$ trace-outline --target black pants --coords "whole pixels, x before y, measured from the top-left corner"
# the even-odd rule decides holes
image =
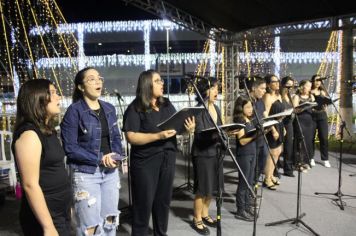
[[[237,212],[241,212],[250,207],[250,193],[248,189],[248,185],[252,186],[254,182],[254,178],[255,174],[254,173],[256,160],[256,156],[254,155],[238,155],[237,157],[237,161],[240,167],[248,182],[248,183],[245,182],[242,177],[239,177],[239,181],[237,190],[236,195],[236,200]]]
[[[257,165],[258,170],[257,171],[258,174],[256,175],[254,175],[256,179],[256,183],[257,182],[259,177],[264,171],[265,164],[268,156],[268,150],[267,145],[264,140],[263,138],[262,141],[264,143],[257,142],[256,146],[256,157],[258,162]]]
[[[320,146],[321,160],[325,161],[328,160],[328,126],[327,115],[325,111],[321,112],[313,113],[313,119],[315,128],[313,138],[314,136],[313,143],[313,150],[315,150],[315,139],[316,129],[318,132],[318,137],[320,142]]]
[[[295,161],[293,151],[293,144],[294,134],[293,123],[291,120],[289,123],[285,124],[286,134],[286,135],[284,138],[283,153],[284,163],[283,170],[284,168],[284,173],[289,173],[293,172],[293,165],[296,164]]]
[[[132,208],[133,212],[132,223],[132,236],[144,236],[148,235],[149,221],[151,212],[152,210],[153,226],[154,236],[166,236],[167,234],[169,210],[172,193],[173,183],[175,171],[175,167],[176,153],[172,151],[167,151],[145,158],[131,157],[132,192],[133,204]]]
[[[70,236],[70,217],[71,195],[71,191],[68,189],[63,192],[49,195],[45,195],[46,203],[52,218],[55,227],[59,235],[60,236]],[[43,231],[42,227],[38,221],[33,213],[25,196],[21,200],[20,217],[20,223],[24,236],[38,236],[43,235]]]

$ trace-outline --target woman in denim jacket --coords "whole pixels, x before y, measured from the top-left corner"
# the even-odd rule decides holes
[[[116,229],[119,215],[118,206],[120,182],[117,168],[118,162],[113,159],[122,153],[120,134],[117,122],[116,112],[114,106],[106,102],[99,100],[103,87],[103,79],[95,68],[87,67],[78,72],[75,78],[75,90],[73,94],[73,102],[66,112],[61,125],[61,135],[65,152],[67,156],[67,161],[71,168],[74,197],[74,204],[77,221],[77,235],[116,235]]]

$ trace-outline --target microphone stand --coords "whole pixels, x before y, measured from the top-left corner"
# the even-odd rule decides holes
[[[187,172],[186,170],[187,175],[186,180],[187,182],[175,188],[175,192],[177,191],[186,190],[189,192],[193,192],[193,186],[191,182],[191,149],[193,141],[193,136],[189,131],[188,136],[189,134],[188,141],[188,148],[184,149],[184,142],[185,144],[184,137],[182,141],[183,143],[183,150],[187,151],[182,153],[184,157],[184,154],[187,155],[187,159],[185,159],[185,162],[189,162],[188,163],[184,165],[187,167]],[[192,106],[191,102],[190,91],[192,89],[187,88],[188,94],[189,105],[190,107]]]
[[[319,234],[317,233],[309,226],[303,221],[300,219],[306,215],[305,213],[300,214],[301,204],[301,164],[302,166],[301,159],[301,152],[299,152],[299,156],[298,171],[298,177],[297,198],[297,210],[296,217],[274,222],[268,223],[264,225],[267,226],[273,226],[290,222],[293,224],[296,224],[296,226],[299,226],[299,222],[300,223],[305,227],[313,234],[317,236],[319,236]],[[297,123],[298,128],[301,136],[302,143],[304,147],[305,153],[309,160],[309,156],[305,141],[304,135],[302,131],[298,116],[296,113],[295,107],[292,101],[292,99],[290,93],[290,89],[288,89],[288,97],[292,106],[293,110],[293,112],[297,115],[295,116]]]
[[[186,80],[192,85],[192,86],[203,106],[208,116],[208,118],[212,123],[214,126],[216,131],[217,131],[222,147],[226,149],[230,155],[233,161],[242,177],[243,181],[246,183],[251,194],[254,198],[256,197],[254,192],[250,186],[249,185],[247,180],[245,176],[242,172],[240,167],[236,160],[236,159],[228,143],[228,139],[227,137],[220,127],[215,123],[201,95],[194,82],[194,78],[197,76],[191,75],[190,74],[190,78]],[[218,193],[216,198],[217,214],[217,236],[221,236],[221,215],[222,195],[222,191],[219,182],[220,178],[221,178],[219,173],[220,167],[219,165],[219,168],[217,172]],[[219,160],[218,163],[223,164],[222,160]]]
[[[128,195],[129,199],[128,206],[120,208],[119,210],[121,211],[125,211],[130,212],[132,204],[131,187],[131,183],[130,166],[130,158],[128,158],[127,164],[128,166]],[[121,102],[123,100],[120,94],[117,93],[116,96],[117,96],[120,113],[121,117],[125,116],[124,115],[124,114]],[[126,151],[126,155],[129,157],[129,145],[128,141],[127,141],[125,136],[122,131],[121,134],[121,140],[125,140],[124,141],[126,145],[125,149]]]
[[[277,168],[276,163],[273,158],[270,147],[268,143],[267,139],[264,133],[264,130],[262,122],[257,112],[254,100],[252,98],[247,86],[246,81],[247,78],[243,78],[244,88],[247,95],[253,107],[254,117],[255,115],[257,123],[256,126],[255,124],[257,133],[256,135],[257,139],[261,134],[263,136],[264,140],[270,155],[270,157],[275,168],[275,173],[277,173],[279,179],[280,175]],[[255,182],[254,191],[255,195],[254,200],[254,217],[253,232],[253,236],[257,235],[256,234],[257,218],[258,218],[257,207],[257,195],[258,183],[258,179],[260,172],[258,166],[259,168],[258,158],[256,154],[255,169]]]
[[[333,193],[329,193],[315,192],[315,195],[333,195],[337,197],[331,201],[337,202],[336,203],[342,211],[344,208],[345,202],[342,201],[342,197],[344,196],[356,198],[356,196],[345,194],[343,194],[341,190],[342,181],[342,162],[343,154],[342,156],[343,150],[343,144],[344,140],[343,139],[344,129],[345,129],[350,137],[352,137],[349,131],[346,126],[346,122],[343,119],[335,104],[332,100],[328,92],[325,89],[326,94],[331,100],[331,102],[333,106],[341,121],[340,128],[339,152],[339,160],[338,179],[338,183],[337,192]],[[321,85],[325,87],[322,81],[321,80]]]

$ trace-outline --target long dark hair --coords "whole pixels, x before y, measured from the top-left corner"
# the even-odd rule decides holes
[[[202,97],[204,101],[204,102],[208,99],[208,95],[207,91],[211,88],[215,86],[218,82],[217,78],[215,77],[206,77],[208,78],[203,77],[197,79],[196,84],[198,90]],[[201,102],[199,98],[197,95],[196,100],[198,103],[198,105],[201,105],[202,101]]]
[[[233,119],[234,122],[245,122],[245,116],[243,112],[243,108],[250,100],[249,101],[248,97],[242,95],[237,98],[234,104],[234,108]]]
[[[297,95],[300,95],[301,94],[301,90],[302,90],[306,83],[310,82],[311,84],[311,81],[309,80],[303,80],[299,82],[299,86],[297,91],[296,92]],[[311,93],[312,92],[309,92],[309,97]]]
[[[74,82],[75,86],[72,97],[72,102],[74,103],[78,101],[79,100],[84,98],[83,92],[79,89],[79,85],[83,85],[84,81],[83,81],[85,77],[85,74],[88,70],[93,69],[95,70],[95,68],[91,67],[87,67],[81,70],[76,74]]]
[[[266,82],[267,85],[270,85],[272,81],[272,78],[275,77],[278,79],[279,78],[275,75],[273,74],[269,74],[264,77],[264,78]],[[267,86],[266,91],[268,93],[272,93],[272,91],[269,86]],[[277,92],[276,90],[276,94],[280,94],[280,93],[279,89]]]
[[[44,79],[34,79],[26,82],[21,86],[17,99],[17,111],[16,116],[15,131],[18,130],[21,125],[25,123],[31,123],[41,130],[41,132],[48,135],[53,133],[54,129],[55,117],[49,117],[47,111],[46,107],[50,101],[50,85],[53,84],[51,81]],[[47,123],[46,122],[47,119],[49,119]]]
[[[139,76],[136,91],[135,107],[137,111],[142,112],[146,112],[151,110],[152,106],[151,102],[153,97],[153,83],[152,79],[155,73],[156,74],[160,74],[156,71],[151,69],[149,70],[143,71]],[[159,97],[156,101],[156,106],[159,107],[165,103],[165,99],[163,97]]]
[[[314,84],[315,81],[317,81],[317,78],[322,76],[319,76],[321,75],[316,74],[312,76],[311,80],[312,86],[311,88],[312,90],[316,88]],[[324,91],[326,94],[327,92],[325,88],[323,82],[318,89],[320,91]]]
[[[282,100],[287,101],[289,100],[286,100],[286,97],[288,97],[287,92],[288,94],[288,88],[285,87],[288,82],[289,81],[293,81],[293,87],[294,85],[294,79],[290,76],[285,76],[287,77],[283,77],[281,80],[281,92]]]

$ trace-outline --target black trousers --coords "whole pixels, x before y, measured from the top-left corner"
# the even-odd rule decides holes
[[[172,151],[165,151],[146,158],[131,157],[132,197],[133,202],[132,209],[133,213],[132,222],[132,236],[148,236],[149,220],[152,211],[153,229],[154,236],[166,236],[167,234],[169,210],[172,193],[173,183],[175,171],[176,152]]]
[[[296,164],[296,163],[293,152],[293,146],[294,135],[293,122],[291,121],[286,124],[285,123],[286,134],[284,138],[283,153],[284,163],[283,167],[284,171],[284,173],[289,173],[293,172],[293,165]]]
[[[313,143],[313,150],[315,150],[315,136],[317,130],[318,132],[318,137],[320,142],[320,146],[321,160],[325,161],[328,160],[328,128],[327,113],[324,111],[320,112],[313,113],[313,119],[315,128],[313,138],[314,136]]]
[[[70,188],[62,192],[49,195],[45,195],[46,203],[52,218],[55,227],[59,235],[60,236],[70,236],[70,221],[71,223],[70,215],[71,197],[71,193]],[[25,194],[21,201],[20,214],[20,223],[24,236],[38,236],[43,235],[43,231],[42,227],[38,221],[33,213],[25,196]]]
[[[240,167],[248,182],[248,183],[245,182],[242,177],[239,177],[239,181],[236,194],[236,200],[237,212],[241,212],[245,210],[249,207],[250,207],[250,193],[248,189],[248,185],[252,186],[254,182],[254,180],[255,172],[254,174],[256,160],[256,156],[254,155],[237,155],[237,161]]]
[[[259,174],[255,175],[254,175],[256,179],[256,183],[257,182],[260,175],[263,174],[265,165],[268,155],[268,150],[267,145],[264,140],[263,138],[262,141],[264,143],[258,142],[257,141],[256,147],[257,145],[256,150],[257,166],[258,169],[257,172]]]

